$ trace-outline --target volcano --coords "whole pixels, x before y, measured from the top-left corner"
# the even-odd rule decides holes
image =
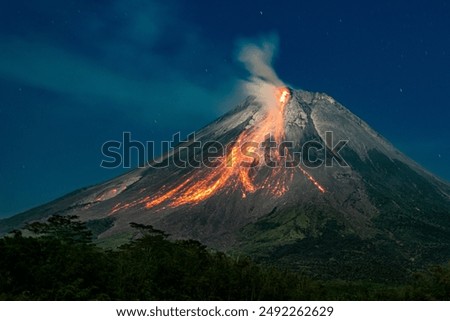
[[[230,253],[248,255],[261,262],[304,271],[312,275],[343,278],[400,279],[409,271],[450,260],[450,186],[424,169],[399,151],[358,117],[326,94],[280,87],[273,91],[271,104],[251,95],[238,106],[201,130],[155,162],[104,183],[76,191],[48,204],[0,221],[0,232],[5,233],[30,221],[43,219],[53,214],[76,215],[94,227],[99,242],[127,240],[134,235],[129,222],[149,224],[168,233],[175,239],[196,239],[212,248]],[[212,162],[210,155],[204,156],[204,148],[193,148],[198,142],[212,149],[217,157]]]

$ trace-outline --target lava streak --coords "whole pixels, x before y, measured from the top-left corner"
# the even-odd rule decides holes
[[[315,185],[320,192],[325,193],[325,189],[308,173],[301,167],[300,166],[298,167],[302,174],[304,175]]]

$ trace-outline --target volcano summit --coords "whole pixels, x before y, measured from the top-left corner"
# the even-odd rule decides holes
[[[326,94],[270,86],[272,101],[251,95],[240,105],[196,133],[195,139],[182,144],[157,161],[169,160],[166,166],[155,166],[156,162],[104,183],[77,191],[45,205],[0,221],[0,232],[4,233],[29,221],[42,219],[54,214],[78,216],[89,224],[103,227],[97,231],[99,241],[126,239],[132,237],[130,222],[153,225],[178,239],[193,238],[215,249],[249,255],[255,259],[325,277],[389,279],[401,279],[406,271],[425,267],[430,264],[447,262],[450,258],[450,186],[422,168],[396,149],[363,121]],[[213,162],[198,149],[190,148],[197,140],[218,152]],[[175,160],[196,161],[210,166],[178,166]],[[272,161],[277,166],[268,166],[267,160]]]

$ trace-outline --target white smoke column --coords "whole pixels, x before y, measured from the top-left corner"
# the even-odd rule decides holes
[[[276,98],[274,94],[277,88],[278,87],[286,86],[279,78],[271,65],[278,48],[279,41],[277,36],[273,34],[266,37],[262,37],[255,41],[241,41],[239,44],[238,60],[242,62],[251,75],[248,81],[244,82],[244,89],[247,94],[256,96],[258,100],[266,106],[276,106]]]

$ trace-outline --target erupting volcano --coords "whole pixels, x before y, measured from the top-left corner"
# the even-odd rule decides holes
[[[152,164],[132,171],[108,182],[78,191],[35,209],[1,221],[1,233],[19,227],[23,222],[44,218],[54,214],[77,215],[83,220],[101,227],[96,229],[99,241],[116,243],[134,236],[129,222],[150,224],[171,234],[173,238],[192,238],[216,249],[249,255],[257,259],[323,276],[350,278],[369,276],[380,279],[402,276],[407,269],[423,267],[431,263],[442,263],[450,257],[450,187],[401,153],[365,123],[328,95],[298,90],[261,81],[261,92],[253,91],[240,105],[196,133],[195,140],[205,143],[215,142],[224,147],[213,165],[199,149],[193,149],[194,139],[184,142],[158,160],[167,160],[168,166],[159,167]],[[296,153],[304,151],[302,147],[309,144],[314,147],[302,162],[295,163]],[[174,158],[200,162],[211,166],[177,166]],[[285,148],[267,149],[271,143]],[[268,167],[268,160],[277,165]],[[290,161],[295,166],[286,166]]]

